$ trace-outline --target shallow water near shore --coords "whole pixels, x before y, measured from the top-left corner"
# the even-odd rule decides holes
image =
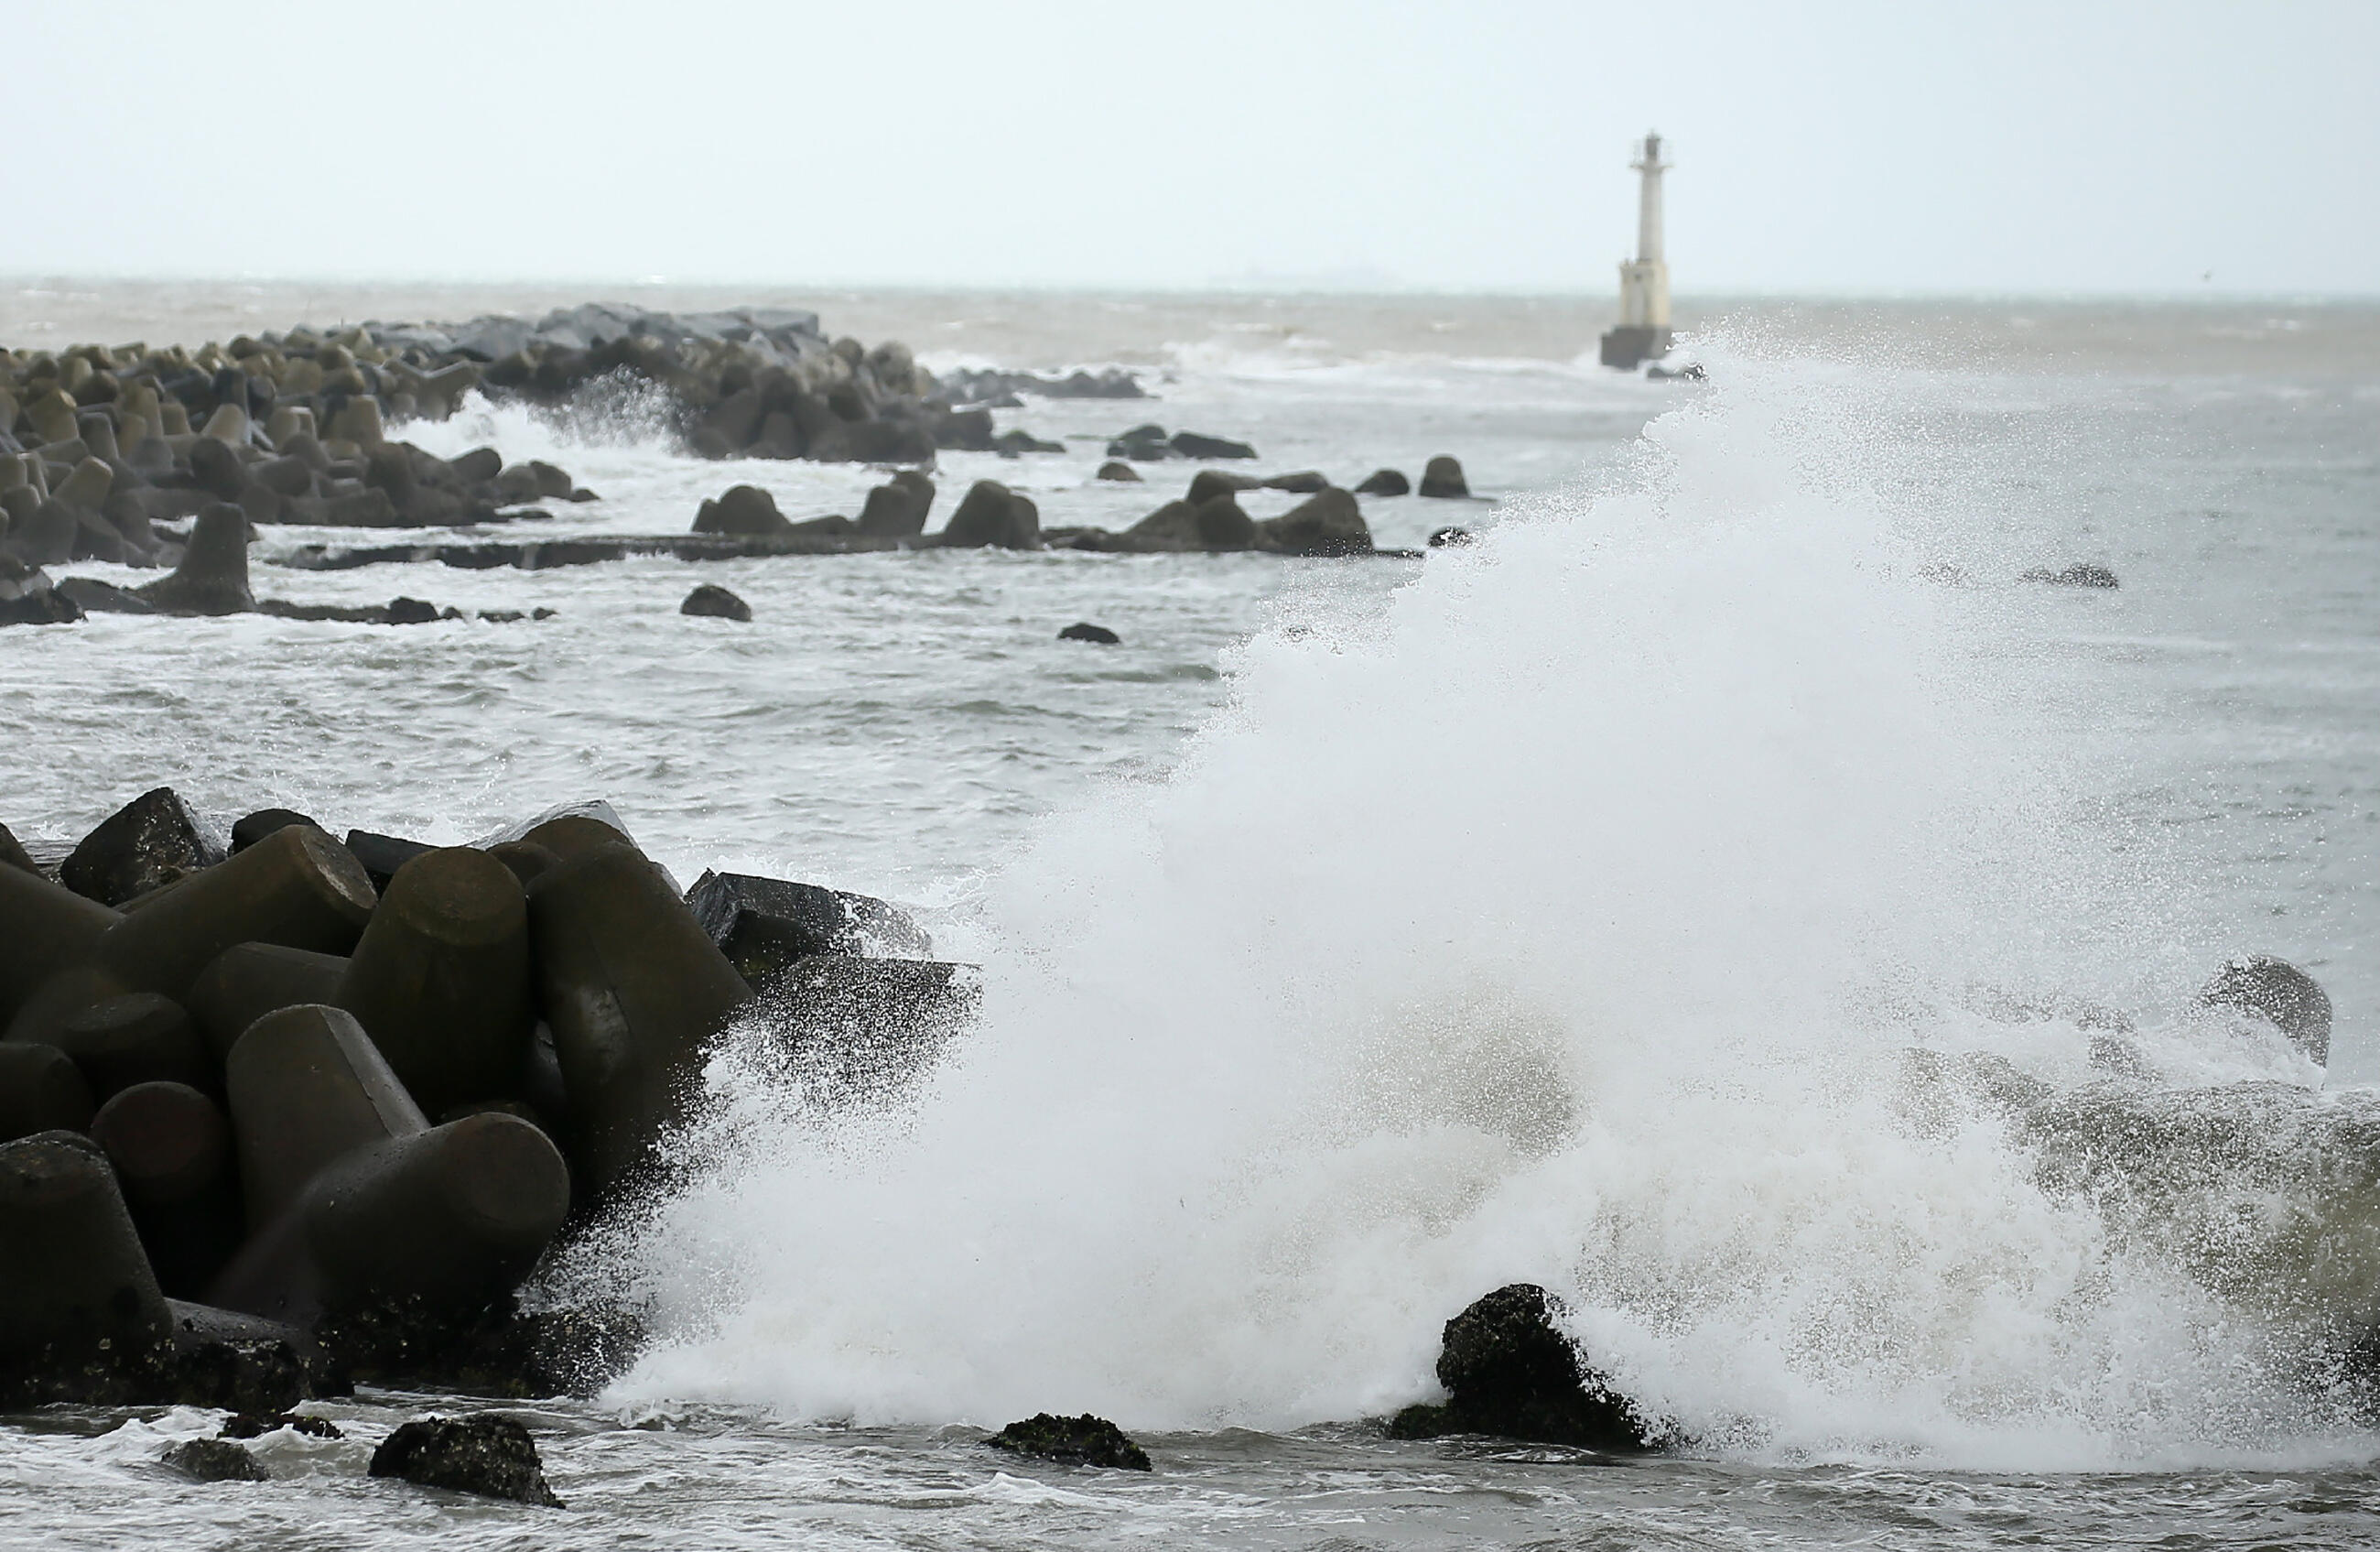
[[[983,1026],[889,1108],[821,1116],[753,1030],[715,1062],[691,1180],[553,1267],[549,1286],[638,1298],[661,1339],[601,1401],[531,1408],[564,1515],[399,1491],[360,1477],[370,1442],[428,1401],[335,1403],[353,1442],[269,1441],[270,1485],[191,1487],[152,1462],[210,1414],[47,1416],[0,1434],[0,1539],[62,1544],[871,1545],[1547,1546],[2362,1544],[2374,1537],[2375,1443],[2350,1399],[2305,1384],[2301,1339],[2039,1185],[2028,1152],[1987,1112],[1911,1124],[1904,1050],[1990,1051],[2062,1088],[2091,1082],[2089,1004],[2119,1009],[2168,1084],[2321,1075],[2191,1015],[2190,994],[2225,955],[2268,949],[2313,970],[2338,1005],[2329,1088],[2380,1073],[2373,894],[2380,855],[2380,413],[2374,309],[2103,310],[2061,354],[2014,307],[1741,312],[1707,343],[1711,385],[1645,384],[1554,347],[1429,349],[1426,299],[1266,304],[1139,299],[1162,330],[1130,337],[1109,298],[1036,312],[1014,364],[1148,364],[1156,402],[1038,404],[1002,416],[1070,449],[1018,461],[946,454],[939,513],[977,476],[1022,484],[1052,523],[1131,521],[1189,471],[1158,465],[1147,487],[1092,483],[1106,436],[1142,419],[1256,441],[1266,470],[1322,467],[1342,481],[1454,451],[1489,502],[1367,502],[1383,544],[1461,520],[1487,542],[1411,561],[940,553],[512,571],[285,569],[273,556],[339,534],[275,531],[255,551],[260,595],[559,610],[552,621],[414,628],[120,619],[0,636],[12,826],[66,837],[158,781],[225,815],[282,802],[346,825],[460,840],[557,800],[601,794],[682,878],[711,864],[810,878],[917,905],[945,951],[987,966]],[[1693,1439],[1684,1458],[1613,1463],[1562,1450],[1388,1442],[1360,1422],[1427,1395],[1439,1324],[1479,1291],[1518,1277],[1562,1289],[1597,1361]],[[680,458],[630,407],[568,423],[479,407],[418,440],[552,458],[605,495],[541,532],[677,532],[701,496],[751,479],[796,518],[856,507],[864,472]],[[1149,1444],[1154,1478],[1028,1467],[981,1449],[978,1431],[1042,1408],[1112,1414]],[[864,299],[933,365],[933,326],[1021,310],[972,298]],[[1546,339],[1561,309],[1472,299],[1437,311],[1484,338]],[[674,613],[695,580],[721,580],[754,604],[750,628]],[[2017,583],[2021,569],[2106,563],[2114,593]],[[1115,627],[1117,649],[1054,641],[1077,617]]]

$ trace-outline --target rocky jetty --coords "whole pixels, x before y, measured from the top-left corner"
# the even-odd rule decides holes
[[[1057,399],[1139,399],[1148,397],[1133,373],[1111,367],[1097,373],[1079,369],[1065,376],[982,369],[954,371],[941,382],[953,406],[990,409],[1021,408],[1023,396]]]
[[[460,610],[402,595],[384,605],[307,605],[253,596],[247,550],[254,532],[239,507],[215,502],[201,509],[170,575],[130,592],[89,579],[69,578],[55,582],[41,568],[23,566],[0,550],[0,588],[14,587],[14,599],[0,592],[0,623],[68,624],[101,612],[208,617],[252,612],[289,619],[408,626],[465,617]],[[479,619],[508,623],[531,617],[516,611],[481,611]],[[549,618],[555,611],[540,607],[532,617]]]
[[[389,426],[416,417],[445,417],[481,377],[469,361],[415,363],[353,329],[332,339],[302,330],[192,350],[83,346],[57,354],[0,352],[0,552],[31,567],[90,559],[137,566],[173,565],[184,543],[155,525],[197,517],[215,504],[235,507],[248,523],[376,528],[458,526],[531,516],[534,502],[594,500],[562,470],[536,460],[507,467],[492,448],[443,459],[389,434]]]
[[[351,832],[344,845],[300,813],[265,810],[222,830],[162,788],[99,823],[50,873],[0,835],[0,1404],[184,1401],[271,1414],[355,1380],[533,1395],[596,1385],[634,1349],[635,1323],[611,1311],[519,1311],[514,1294],[569,1225],[654,1173],[654,1141],[681,1118],[711,1039],[748,1013],[799,1058],[845,1070],[852,1090],[910,1076],[972,1015],[977,983],[966,967],[876,955],[931,953],[916,923],[886,902],[786,881],[708,874],[689,899],[601,804],[552,813],[468,848]]]

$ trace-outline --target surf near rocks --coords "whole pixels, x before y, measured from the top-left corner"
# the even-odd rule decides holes
[[[273,1411],[355,1381],[530,1395],[592,1387],[626,1360],[636,1325],[616,1310],[521,1310],[519,1289],[574,1225],[661,1180],[653,1143],[682,1119],[710,1045],[739,1020],[858,1093],[914,1073],[970,1015],[976,981],[969,968],[879,954],[931,952],[914,923],[888,903],[784,881],[707,874],[689,900],[601,804],[554,812],[469,847],[432,847],[351,832],[351,841],[411,844],[384,881],[304,815],[275,812],[232,847],[167,788],[146,794],[73,848],[0,846],[0,1211],[10,1249],[0,1284],[0,1401],[172,1401]],[[66,853],[74,887],[34,858]]]

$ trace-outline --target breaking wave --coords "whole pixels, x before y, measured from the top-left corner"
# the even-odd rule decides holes
[[[1487,1289],[1526,1278],[1564,1293],[1586,1349],[1637,1399],[1718,1453],[2065,1468],[2251,1459],[2352,1447],[2345,1413],[2303,1385],[2304,1350],[2253,1301],[2049,1183],[1990,1075],[2067,1091],[2102,1077],[2111,1037],[2170,1082],[2319,1078],[2283,1047],[2205,1025],[2186,1006],[2220,935],[2192,917],[2186,873],[2099,815],[2088,699],[2039,666],[2009,590],[1944,580],[2004,574],[2010,545],[1903,384],[1706,352],[1720,387],[1657,421],[1621,472],[1441,554],[1382,608],[1315,583],[1232,655],[1233,698],[1168,781],[1111,790],[987,880],[954,947],[987,969],[981,1020],[892,1102],[822,1107],[755,1026],[714,1060],[688,1182],[587,1246],[562,1275],[642,1301],[662,1337],[622,1394],[757,1401],[802,1417],[990,1424],[1040,1410],[1102,1411],[1133,1427],[1281,1427],[1378,1414],[1428,1394],[1440,1323]]]

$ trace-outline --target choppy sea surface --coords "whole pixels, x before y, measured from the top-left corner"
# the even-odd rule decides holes
[[[1384,545],[1460,522],[1483,542],[1410,561],[953,552],[487,571],[277,567],[300,544],[379,537],[278,529],[251,552],[261,596],[558,611],[551,620],[411,627],[122,618],[0,633],[0,816],[21,835],[68,837],[161,782],[222,816],[287,804],[328,824],[457,841],[559,801],[601,795],[681,877],[712,865],[808,879],[901,900],[988,976],[982,1025],[889,1106],[823,1112],[748,1028],[714,1062],[693,1179],[552,1268],[547,1287],[638,1300],[661,1339],[603,1399],[527,1406],[565,1512],[475,1503],[364,1479],[370,1443],[428,1401],[375,1395],[328,1406],[348,1441],[266,1440],[271,1484],[194,1486],[154,1462],[212,1414],[50,1412],[0,1428],[0,1541],[82,1546],[2340,1546],[2380,1540],[2380,1438],[2353,1404],[2306,1387],[2290,1338],[2046,1186],[1992,1115],[1913,1129],[1893,1097],[1909,1047],[1992,1051],[2061,1087],[2093,1079],[2080,1005],[2120,1009],[2163,1083],[2265,1077],[2351,1092],[2380,1077],[2380,306],[2344,303],[1718,302],[1684,318],[1709,381],[1653,384],[1592,364],[1606,307],[1576,299],[697,293],[649,288],[645,305],[809,304],[832,333],[907,340],[930,366],[1133,366],[1151,401],[1033,401],[1000,416],[1068,449],[1018,459],[944,454],[936,523],[977,477],[1025,488],[1050,523],[1128,524],[1174,493],[1189,466],[1150,465],[1145,486],[1095,483],[1108,436],[1144,420],[1254,442],[1265,472],[1319,468],[1339,482],[1454,453],[1481,500],[1366,502]],[[1675,1459],[1387,1440],[1364,1423],[1429,1394],[1439,1324],[1476,1294],[1519,1277],[1562,1290],[1596,1358],[1695,1441]],[[857,508],[867,470],[681,457],[647,405],[560,418],[476,405],[415,440],[557,460],[600,495],[537,532],[671,532],[730,483],[762,484],[795,519]],[[0,344],[200,339],[310,321],[450,317],[587,299],[560,292],[26,282],[0,284]],[[2338,1008],[2328,1074],[2204,1024],[2190,997],[2217,962],[2273,951],[2320,977]],[[986,1452],[978,1432],[1035,1411],[1101,1411],[1146,1439],[1151,1478],[1032,1467]],[[746,597],[747,627],[676,613],[698,580]],[[2112,592],[2018,580],[2082,560],[2118,573]],[[1120,647],[1058,642],[1075,619],[1114,628]]]

